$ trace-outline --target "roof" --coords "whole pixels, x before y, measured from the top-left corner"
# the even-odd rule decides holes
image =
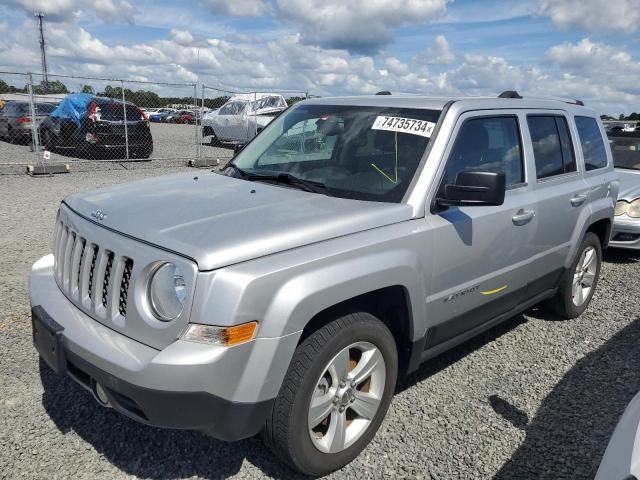
[[[42,102],[53,103],[57,103],[63,99],[68,94],[34,94],[34,100],[38,103]],[[0,94],[0,100],[7,101],[22,101],[29,102],[29,95],[26,93],[7,93],[3,94]]]
[[[267,97],[276,96],[280,97],[283,95],[279,93],[247,93],[243,94],[234,94],[229,98],[228,102],[235,101],[249,101],[258,100]]]
[[[457,107],[462,110],[501,109],[532,109],[578,111],[592,115],[597,115],[596,112],[586,107],[562,100],[527,97],[521,98],[473,97],[435,97],[419,95],[395,94],[391,95],[377,95],[316,98],[304,101],[299,103],[326,105],[345,105],[426,109],[441,110],[450,102],[454,102]]]

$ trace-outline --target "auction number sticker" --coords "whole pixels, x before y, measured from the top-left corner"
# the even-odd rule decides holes
[[[374,122],[371,128],[375,130],[384,130],[417,135],[429,138],[432,134],[436,124],[428,121],[415,119],[391,116],[378,116]]]

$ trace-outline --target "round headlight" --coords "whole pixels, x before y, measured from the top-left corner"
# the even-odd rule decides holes
[[[619,200],[616,204],[614,214],[615,216],[619,216],[625,214],[623,213],[627,213],[627,210],[629,206],[628,202],[627,202],[623,200]]]
[[[149,284],[149,302],[154,315],[159,319],[163,321],[170,321],[175,319],[181,314],[186,300],[187,294],[186,287],[183,274],[176,265],[166,262],[154,271]]]
[[[640,218],[640,198],[637,199],[630,203],[627,209],[627,213],[630,217],[635,218]]]

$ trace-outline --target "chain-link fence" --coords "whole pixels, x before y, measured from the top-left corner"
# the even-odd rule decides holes
[[[277,90],[261,92],[188,83],[183,84],[57,75],[49,75],[45,78],[39,74],[0,72],[0,165],[45,165],[137,161],[182,161],[197,165],[207,165],[223,163],[232,157],[236,145],[246,143],[288,106],[308,96],[306,92]]]

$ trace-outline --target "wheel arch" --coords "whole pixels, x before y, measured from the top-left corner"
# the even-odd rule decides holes
[[[612,223],[609,218],[604,218],[599,220],[595,221],[589,225],[586,231],[589,232],[595,233],[599,238],[603,249],[607,249],[611,233]]]
[[[337,318],[350,313],[363,312],[369,313],[382,321],[389,329],[395,340],[398,353],[400,371],[406,371],[410,362],[412,342],[414,330],[413,312],[407,288],[401,285],[391,285],[382,288],[361,294],[344,300],[328,307],[315,314],[305,326],[299,340],[299,344],[312,334]]]

